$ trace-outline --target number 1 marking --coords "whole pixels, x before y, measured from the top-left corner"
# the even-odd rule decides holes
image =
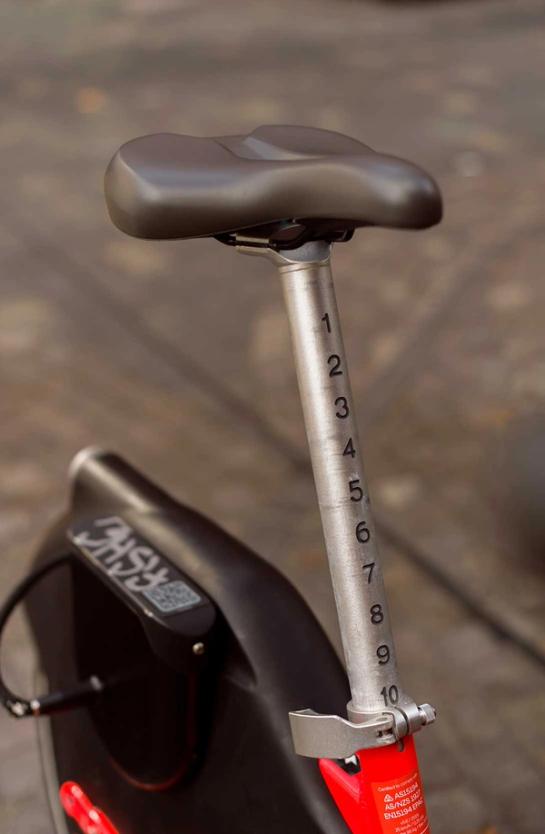
[[[328,313],[326,313],[322,316],[321,320],[325,322],[327,332],[331,334],[331,328],[330,321]]]

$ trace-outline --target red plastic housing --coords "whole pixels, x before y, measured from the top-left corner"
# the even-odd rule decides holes
[[[413,737],[407,737],[402,743],[374,749],[360,751],[356,754],[361,768],[358,773],[349,774],[332,760],[322,759],[319,764],[322,775],[342,815],[352,834],[428,834],[429,826]]]
[[[119,834],[118,830],[101,810],[95,807],[79,785],[74,782],[65,782],[59,790],[60,801],[67,815],[73,818],[84,834]]]

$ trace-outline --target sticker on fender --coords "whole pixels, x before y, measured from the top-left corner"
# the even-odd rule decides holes
[[[372,783],[373,796],[384,834],[428,834],[429,826],[419,773],[415,772],[394,781]]]

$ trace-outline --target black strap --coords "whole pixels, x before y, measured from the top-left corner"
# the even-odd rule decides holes
[[[0,670],[0,702],[13,717],[20,718],[50,714],[54,712],[77,707],[96,697],[105,688],[103,683],[98,677],[93,676],[76,684],[68,690],[59,691],[27,700],[14,694],[7,686]],[[38,567],[22,580],[9,595],[0,608],[0,641],[9,618],[18,605],[38,582],[53,570],[68,563],[72,557],[69,553]]]

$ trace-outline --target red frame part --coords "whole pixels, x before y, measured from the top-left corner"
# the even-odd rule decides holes
[[[103,812],[95,806],[77,783],[73,782],[66,782],[60,787],[59,794],[61,803],[67,815],[73,819],[84,834],[120,834],[118,830]]]
[[[380,748],[359,751],[356,755],[360,765],[359,773],[349,774],[334,761],[325,759],[320,760],[319,765],[323,777],[342,815],[352,834],[429,834],[429,826],[413,737],[407,737],[401,743]]]
[[[332,760],[321,759],[319,764],[322,775],[344,819],[352,834],[429,834],[429,826],[413,737],[408,737],[400,743],[381,748],[360,751],[356,754],[360,768],[357,773],[349,773]],[[76,823],[84,834],[121,834],[104,813],[94,805],[79,785],[74,782],[66,782],[61,787],[59,793],[61,803],[65,811]]]

